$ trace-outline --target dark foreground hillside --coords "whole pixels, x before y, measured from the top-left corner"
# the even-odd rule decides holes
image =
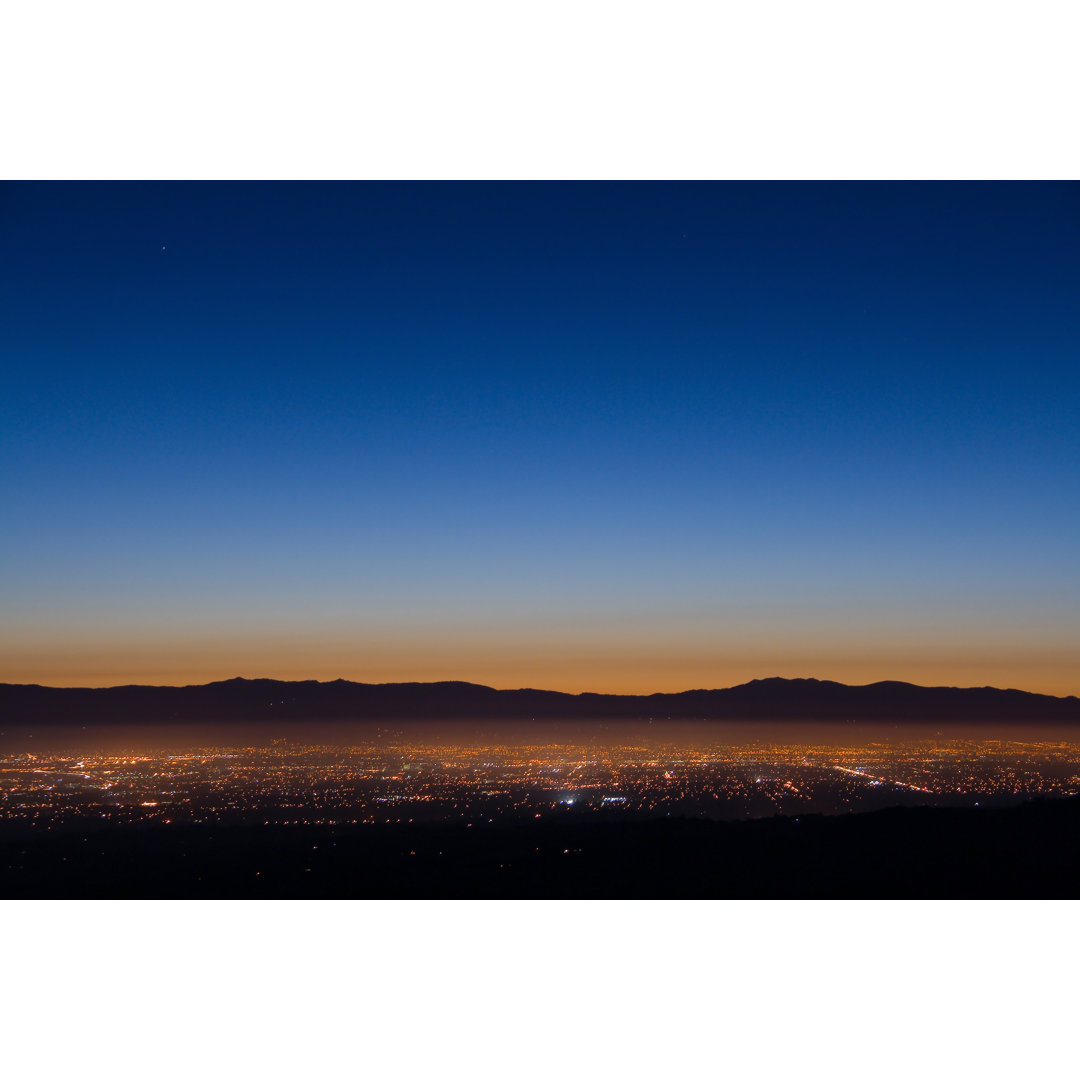
[[[898,809],[841,817],[810,816],[739,822],[668,819],[638,823],[568,823],[507,826],[194,827],[139,829],[0,841],[0,897],[15,898],[1071,898],[1080,893],[1080,798],[1037,802],[1009,809]]]

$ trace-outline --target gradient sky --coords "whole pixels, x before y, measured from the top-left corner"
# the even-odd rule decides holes
[[[1054,693],[1080,693],[1080,186],[1064,184],[7,184],[0,186],[0,681],[73,685],[200,682],[237,675],[384,681],[457,678],[497,685],[626,692],[722,686],[770,675],[1018,687]]]

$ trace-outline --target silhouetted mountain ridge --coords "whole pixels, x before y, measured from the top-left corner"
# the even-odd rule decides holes
[[[529,688],[506,690],[460,681],[367,684],[338,679],[330,682],[235,678],[206,684],[180,687],[127,685],[107,688],[59,688],[28,684],[0,684],[0,719],[11,724],[30,722],[112,723],[194,720],[317,719],[535,719],[576,718],[886,720],[1080,722],[1080,697],[1061,698],[1012,689],[928,687],[893,680],[857,686],[810,678],[763,678],[725,689],[702,689],[644,695],[574,694]]]

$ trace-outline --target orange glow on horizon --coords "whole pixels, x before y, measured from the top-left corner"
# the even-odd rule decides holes
[[[1077,629],[1068,623],[1019,626],[991,620],[939,624],[895,621],[879,627],[854,619],[808,620],[755,617],[692,621],[660,616],[618,617],[555,621],[366,624],[304,622],[282,616],[264,620],[269,630],[251,620],[212,627],[119,620],[110,625],[62,624],[0,628],[0,682],[95,687],[131,684],[194,685],[236,677],[331,681],[338,678],[369,683],[459,680],[505,689],[528,687],[555,691],[635,694],[721,688],[769,677],[809,677],[859,685],[890,679],[932,686],[994,686],[1062,696],[1080,694],[1076,661]]]
[[[774,658],[717,660],[711,663],[656,656],[649,663],[635,657],[622,662],[612,656],[606,663],[530,663],[499,656],[483,664],[462,656],[460,664],[444,657],[361,664],[283,655],[255,658],[241,650],[235,655],[155,657],[133,651],[125,655],[50,657],[35,664],[0,667],[0,682],[31,683],[52,686],[102,687],[133,684],[154,685],[197,685],[231,678],[332,681],[339,678],[366,683],[464,681],[505,689],[529,688],[577,693],[649,694],[723,688],[767,677],[812,678],[861,685],[890,679],[930,686],[992,686],[1062,696],[1078,694],[1074,668],[1025,657],[975,660],[956,657],[891,663],[875,658],[818,658],[818,662]]]

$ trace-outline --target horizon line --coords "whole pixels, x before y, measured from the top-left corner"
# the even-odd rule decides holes
[[[681,690],[632,693],[613,691],[574,691],[554,690],[532,686],[497,687],[464,679],[414,680],[365,682],[340,676],[335,679],[283,679],[270,676],[246,676],[238,675],[222,679],[213,679],[203,683],[169,684],[135,683],[120,683],[107,686],[59,685],[32,683],[0,682],[0,686],[64,690],[102,691],[124,689],[195,689],[235,682],[272,682],[286,684],[332,685],[336,683],[378,687],[459,685],[476,687],[499,693],[536,692],[560,694],[570,697],[593,696],[632,698],[643,698],[659,696],[676,696],[689,693],[718,692],[764,682],[831,684],[851,689],[862,689],[890,684],[932,690],[992,690],[1002,693],[1018,693],[1065,701],[1078,699],[1078,694],[1059,695],[1010,687],[999,687],[988,684],[980,686],[961,686],[946,684],[929,685],[896,679],[882,679],[867,683],[849,683],[812,676],[763,676],[727,686],[713,687],[692,687]]]

